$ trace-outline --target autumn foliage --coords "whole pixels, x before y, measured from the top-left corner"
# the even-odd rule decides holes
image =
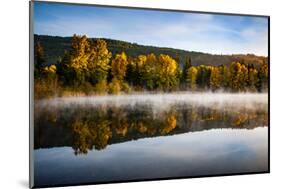
[[[184,65],[180,65],[177,59],[165,54],[156,55],[152,53],[146,55],[142,54],[135,57],[130,57],[124,52],[116,53],[114,57],[107,47],[107,43],[103,39],[91,40],[85,36],[73,35],[71,47],[58,62],[50,65],[45,65],[44,48],[40,43],[36,43],[35,52],[35,68],[34,72],[35,80],[35,98],[40,98],[57,96],[76,95],[107,94],[117,94],[121,92],[141,91],[145,90],[152,91],[168,91],[189,90],[193,91],[214,90],[212,91],[221,90],[233,92],[242,92],[246,91],[259,92],[267,90],[268,86],[268,65],[265,61],[261,65],[255,66],[248,62],[232,62],[229,67],[225,65],[215,66],[203,65],[197,66],[193,66],[189,57]]]

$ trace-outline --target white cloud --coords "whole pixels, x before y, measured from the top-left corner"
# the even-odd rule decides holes
[[[100,17],[73,18],[57,17],[57,20],[46,22],[35,22],[35,31],[39,31],[43,34],[69,36],[75,33],[80,34],[85,34],[91,37],[101,37],[110,38],[140,43],[141,44],[177,48],[188,50],[206,52],[216,54],[221,54],[252,53],[267,56],[268,48],[268,30],[264,23],[266,19],[254,19],[254,24],[250,25],[245,25],[238,27],[234,27],[229,23],[223,22],[213,15],[207,14],[185,14],[174,20],[167,18],[166,20],[152,17],[149,20],[148,17],[128,17],[125,21],[123,17],[123,21],[117,22],[118,18],[116,18],[111,15],[105,16],[101,19]],[[237,17],[234,24],[238,24],[243,21],[243,17]]]

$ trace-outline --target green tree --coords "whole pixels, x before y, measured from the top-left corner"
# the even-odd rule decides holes
[[[210,86],[209,87],[210,82],[211,68],[211,66],[199,65],[201,66],[197,67],[198,73],[196,82],[199,87],[204,89],[208,89]]]
[[[257,84],[257,87],[259,91],[267,90],[268,88],[268,64],[266,63],[264,61],[258,70],[258,78],[259,80]]]
[[[140,81],[141,77],[140,76],[140,72],[138,68],[137,59],[138,58],[129,58],[128,61],[127,69],[125,79],[130,85],[138,86],[140,85]]]
[[[187,56],[186,61],[183,67],[182,74],[182,78],[181,76],[182,80],[180,81],[185,84],[187,79],[187,75],[189,68],[193,65],[191,63],[191,59],[192,58],[188,57]]]

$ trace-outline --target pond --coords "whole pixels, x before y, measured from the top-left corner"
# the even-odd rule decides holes
[[[154,179],[177,177],[189,177],[225,174],[263,172],[268,171],[268,94],[255,94],[245,93],[241,94],[219,93],[176,93],[171,94],[145,94],[110,96],[79,97],[57,98],[48,100],[35,101],[34,128],[34,173],[36,186],[71,184],[80,184],[120,181]]]

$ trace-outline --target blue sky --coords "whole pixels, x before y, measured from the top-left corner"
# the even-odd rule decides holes
[[[252,53],[267,56],[268,50],[268,18],[262,17],[237,16],[191,13],[158,11],[152,10],[144,10],[115,8],[60,4],[47,3],[43,2],[35,2],[34,11],[34,34],[40,34],[58,36],[71,36],[74,34],[86,35],[89,37],[99,37],[115,39],[139,43],[139,44],[156,46],[177,48],[187,50],[205,52],[215,54],[225,54]]]

